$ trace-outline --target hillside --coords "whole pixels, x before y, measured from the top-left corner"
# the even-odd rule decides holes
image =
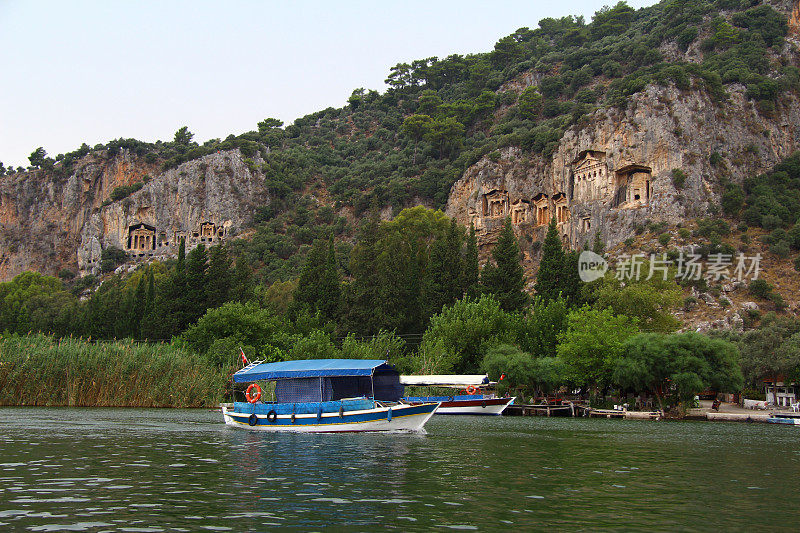
[[[391,67],[386,93],[356,89],[344,108],[322,110],[285,126],[271,118],[257,123],[257,130],[198,145],[185,127],[170,141],[149,144],[127,138],[49,158],[42,152],[32,154],[32,169],[7,172],[0,179],[0,279],[7,280],[26,270],[99,274],[105,252],[124,251],[130,263],[175,257],[180,238],[186,237],[188,247],[237,240],[236,253],[245,255],[266,283],[296,278],[304,254],[314,239],[334,233],[343,257],[365,210],[376,203],[385,219],[414,204],[441,208],[464,225],[474,224],[483,258],[492,247],[503,219],[510,215],[522,246],[527,272],[535,271],[546,221],[556,215],[563,244],[575,250],[599,236],[608,249],[634,236],[637,227],[651,223],[684,224],[713,212],[726,188],[767,171],[800,147],[800,72],[797,67],[800,38],[800,5],[797,1],[669,0],[635,11],[623,3],[597,13],[591,23],[571,17],[541,20],[537,29],[523,28],[499,40],[492,52],[412,61]]]

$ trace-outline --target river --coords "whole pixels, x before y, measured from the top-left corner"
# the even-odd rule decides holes
[[[634,421],[595,419],[438,416],[429,421],[427,434],[266,434],[225,427],[219,413],[206,410],[3,408],[0,412],[0,529],[31,531],[261,531],[282,528],[311,532],[330,526],[349,531],[454,529],[490,531],[515,529],[744,530],[796,531],[800,525],[800,428],[762,424]]]

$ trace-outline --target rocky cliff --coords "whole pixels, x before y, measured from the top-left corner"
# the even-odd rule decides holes
[[[238,150],[217,153],[191,161],[162,173],[153,166],[123,150],[111,159],[93,154],[81,159],[69,174],[39,171],[14,174],[0,179],[0,279],[6,280],[27,269],[53,274],[64,268],[83,273],[98,273],[102,249],[112,246],[125,250],[133,261],[175,255],[180,237],[186,237],[188,249],[201,242],[215,243],[233,236],[250,223],[255,206],[268,201],[262,189],[256,186],[262,179],[251,167],[255,168],[254,161],[246,161]],[[109,197],[115,188],[142,182],[144,187],[125,198],[109,204]]]
[[[800,106],[795,96],[784,98],[771,118],[763,116],[747,98],[744,86],[731,86],[727,102],[714,102],[703,90],[682,91],[673,87],[649,86],[646,90],[633,96],[625,110],[605,109],[596,111],[586,124],[567,130],[553,155],[547,158],[527,154],[518,148],[505,149],[494,159],[486,157],[468,169],[452,189],[445,211],[463,224],[474,224],[484,252],[494,242],[505,217],[509,216],[522,240],[523,250],[528,261],[536,261],[538,247],[551,217],[556,217],[564,244],[576,250],[598,233],[606,246],[614,246],[632,235],[635,225],[650,221],[674,224],[706,214],[711,204],[718,202],[721,178],[740,183],[745,177],[761,173],[800,148]],[[676,171],[686,176],[683,184],[672,178]]]

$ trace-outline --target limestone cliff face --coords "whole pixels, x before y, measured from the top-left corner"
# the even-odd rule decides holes
[[[127,251],[134,259],[173,254],[174,237],[186,236],[190,247],[202,241],[215,242],[232,236],[251,219],[254,205],[268,200],[259,194],[255,186],[257,173],[251,171],[239,151],[222,152],[186,163],[175,169],[162,173],[153,165],[124,151],[111,158],[91,154],[78,161],[69,175],[40,171],[20,173],[0,178],[0,280],[7,280],[28,269],[54,275],[63,268],[84,273],[98,272],[101,249],[112,245]],[[104,206],[115,187],[146,181],[146,185],[139,191],[120,201]],[[142,236],[142,243],[137,250],[131,248]],[[151,235],[150,249],[145,249],[147,235]],[[200,238],[201,228],[207,234]],[[169,235],[170,240],[160,238]]]
[[[538,246],[532,243],[542,240],[548,221],[555,216],[564,245],[576,249],[599,233],[606,246],[613,246],[634,234],[634,226],[648,221],[676,223],[707,213],[709,204],[718,201],[720,177],[736,182],[765,171],[800,147],[800,106],[793,96],[780,103],[774,118],[763,117],[746,98],[744,86],[728,88],[730,99],[724,104],[715,103],[702,91],[680,91],[672,87],[651,86],[632,97],[626,110],[600,110],[589,121],[566,132],[552,156],[547,158],[525,153],[517,148],[504,149],[495,161],[486,157],[468,169],[451,190],[446,211],[463,224],[475,224],[483,252],[494,242],[505,217],[510,217],[519,235],[526,258],[536,262]],[[685,184],[678,190],[673,183],[673,168],[686,174]]]
[[[148,183],[139,191],[94,213],[82,227],[77,255],[80,271],[96,272],[99,267],[101,250],[111,245],[125,250],[133,260],[144,260],[154,257],[167,257],[175,255],[181,238],[185,238],[188,251],[200,243],[215,244],[234,236],[250,222],[257,203],[267,201],[259,186],[263,180],[251,169],[237,150],[214,154],[188,162],[161,175]]]
[[[93,155],[87,156],[77,162],[70,174],[40,171],[18,173],[0,178],[0,280],[7,280],[28,269],[53,274],[62,268],[77,269],[77,258],[75,252],[80,241],[80,231],[88,219],[115,187],[140,181],[154,172],[154,167],[125,151],[110,159]]]

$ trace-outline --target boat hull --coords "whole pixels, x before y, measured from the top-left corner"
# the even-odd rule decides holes
[[[436,414],[451,415],[470,415],[497,416],[501,415],[508,405],[512,404],[516,397],[504,398],[485,398],[481,396],[474,398],[466,398],[460,396],[458,397],[435,397],[413,398],[406,398],[407,401],[436,401],[441,403],[440,407],[436,410]]]
[[[294,415],[288,414],[275,415],[272,421],[266,414],[255,414],[255,424],[250,424],[253,413],[239,412],[222,407],[222,412],[226,425],[258,431],[289,432],[383,432],[388,431],[421,432],[425,424],[436,411],[438,407],[438,402],[411,405],[402,404],[365,410],[349,411],[341,413],[301,414]]]
[[[791,425],[796,425],[800,426],[800,417],[782,416],[772,416],[767,418],[767,422],[772,423]]]

